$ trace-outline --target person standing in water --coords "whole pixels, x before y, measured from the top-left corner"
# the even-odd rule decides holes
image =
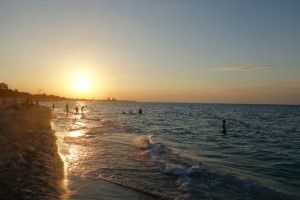
[[[79,110],[77,106],[76,105],[75,110],[76,111],[75,115],[76,115],[80,114],[78,112]]]
[[[140,108],[138,112],[140,114],[142,114],[142,109]]]
[[[69,107],[68,102],[65,106],[67,114],[69,113]]]
[[[82,106],[81,108],[81,112],[83,115],[84,108],[88,106]]]
[[[227,133],[226,126],[225,127],[226,120],[222,120],[221,129],[222,134],[223,133]]]

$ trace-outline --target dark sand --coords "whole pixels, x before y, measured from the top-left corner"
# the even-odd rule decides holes
[[[51,114],[50,108],[40,107],[23,108],[19,110],[0,110],[0,199],[63,199],[66,192],[64,185],[64,177],[63,162],[58,154],[55,135],[50,126]]]

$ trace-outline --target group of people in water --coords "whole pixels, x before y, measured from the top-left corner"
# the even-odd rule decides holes
[[[65,106],[66,112],[68,115],[69,111],[69,106],[68,102]],[[75,108],[75,115],[78,115],[79,113],[79,108],[77,105]],[[82,106],[80,107],[81,113],[82,115],[83,113],[85,108],[87,108],[87,106]],[[141,108],[138,110],[138,114],[143,114],[143,112]],[[128,114],[135,114],[131,109]],[[55,108],[55,104],[52,105],[52,110],[56,109]],[[127,114],[124,110],[123,114]]]
[[[226,127],[225,123],[226,125],[226,120],[225,119],[223,120],[222,121],[220,128],[221,133],[226,134],[227,132]],[[131,110],[127,113],[124,111],[123,114],[134,114],[136,114],[131,111],[133,110]],[[141,108],[138,110],[138,114],[142,114],[143,112]],[[192,113],[191,112],[188,114],[192,116]]]
[[[78,115],[79,113],[79,108],[77,105],[75,108],[75,115]],[[80,107],[81,113],[82,115],[84,111],[84,110],[87,106],[82,106]],[[69,113],[69,107],[68,102],[65,106],[67,114]]]
[[[226,125],[226,121],[224,118],[224,121],[223,119],[220,127],[221,133],[226,134],[227,132],[226,127],[225,123]],[[75,108],[75,115],[78,115],[79,113],[79,108],[77,105]],[[69,107],[68,102],[65,106],[65,108],[68,115],[69,112]],[[81,106],[80,108],[82,115],[84,111],[84,109],[88,106]],[[125,111],[121,114],[136,114],[131,110],[127,113]],[[142,113],[143,115],[143,112],[141,108],[140,108],[137,113],[141,115]],[[53,104],[52,108],[54,111],[55,105],[55,104]],[[188,114],[192,115],[191,112]]]
[[[69,105],[68,102],[65,106],[66,112],[68,114],[70,110],[69,109]],[[78,115],[79,113],[79,108],[77,105],[75,108],[75,115]],[[84,110],[87,106],[82,106],[80,107],[81,113],[82,115],[84,111]],[[55,104],[52,105],[52,110],[56,109],[55,108]]]

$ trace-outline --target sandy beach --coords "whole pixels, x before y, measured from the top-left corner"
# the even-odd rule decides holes
[[[64,176],[63,163],[57,151],[56,138],[51,128],[50,123],[52,113],[50,109],[42,106],[37,107],[33,106],[28,108],[21,108],[17,110],[10,109],[6,110],[0,110],[0,195],[0,199],[62,199],[65,192],[63,182]]]

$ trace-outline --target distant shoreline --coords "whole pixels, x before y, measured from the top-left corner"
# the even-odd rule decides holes
[[[300,106],[300,104],[277,104],[259,103],[212,103],[194,102],[170,102],[148,101],[144,101],[126,100],[105,100],[81,99],[73,99],[71,100],[58,100],[61,101],[87,101],[104,102],[125,102],[142,103],[150,103],[175,104],[208,104],[217,105],[215,104],[224,105],[257,105],[257,106],[261,105],[268,106],[268,105],[273,106]],[[51,101],[55,101],[53,100],[42,100],[47,102]]]
[[[204,104],[221,105],[248,105],[261,106],[259,105],[268,106],[300,106],[300,104],[271,104],[253,103],[210,103],[192,102],[158,102],[152,101],[154,102],[141,101],[123,100],[114,100],[116,101],[109,100],[111,101],[105,100],[95,100],[79,99],[75,99],[73,100],[43,100],[40,102],[51,102],[58,101],[56,102],[79,101],[88,101],[93,102],[91,101],[98,102],[121,102],[138,103],[153,103],[170,104]]]
[[[69,100],[42,100],[39,102],[55,102],[53,101],[57,102],[61,102],[74,101],[82,101],[97,102],[134,102],[132,103],[137,102],[139,101],[124,100],[96,100],[80,99],[71,99]]]
[[[300,103],[298,104],[274,103],[235,103],[213,102],[179,102],[173,101],[175,102],[169,101],[146,101],[126,100],[122,100],[110,99],[112,100],[104,99],[94,99],[76,98],[72,98],[62,97],[54,95],[38,94],[33,94],[22,92],[14,91],[9,89],[7,90],[0,89],[0,100],[11,99],[20,99],[24,100],[29,99],[35,101],[37,100],[41,102],[46,102],[73,101],[85,101],[106,102],[122,102],[143,103],[165,103],[186,104],[218,104],[223,105],[221,104],[228,105],[268,105],[289,106],[300,106]]]

